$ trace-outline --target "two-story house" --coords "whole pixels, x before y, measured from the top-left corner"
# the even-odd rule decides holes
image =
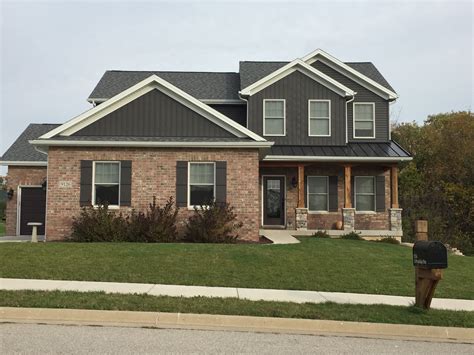
[[[397,163],[410,159],[410,154],[390,139],[389,104],[397,99],[397,94],[371,62],[342,62],[322,50],[316,51],[290,62],[240,62],[239,73],[198,72],[106,71],[88,99],[93,108],[62,124],[31,124],[1,158],[1,163],[8,166],[7,235],[30,234],[28,222],[44,222],[39,233],[45,233],[47,240],[62,240],[69,234],[73,215],[78,215],[82,206],[96,205],[107,201],[111,208],[125,212],[146,207],[155,195],[161,204],[172,195],[180,209],[179,218],[181,222],[188,218],[194,206],[201,205],[210,199],[230,203],[244,225],[240,233],[242,239],[258,240],[259,228],[322,229],[334,234],[355,230],[366,236],[401,236],[401,210],[398,204]]]

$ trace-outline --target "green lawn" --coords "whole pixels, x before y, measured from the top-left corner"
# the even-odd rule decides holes
[[[302,243],[290,245],[212,244],[160,244],[126,243],[0,243],[0,277],[128,282],[241,287],[331,291],[401,295],[414,296],[414,269],[412,265],[412,249],[401,246],[375,242],[332,239],[301,238]],[[474,299],[474,257],[449,256],[449,267],[445,272],[445,278],[439,284],[434,297]]]
[[[4,222],[0,221],[0,236],[4,236],[5,234],[5,226]]]
[[[235,299],[224,299],[197,297],[193,298],[161,297],[146,295],[120,295],[116,294],[68,292],[18,291],[0,291],[0,306],[20,307],[56,308],[145,311],[215,314],[295,318],[388,323],[464,327],[474,328],[474,312],[470,312],[435,310],[426,311],[413,307],[407,307],[376,305],[357,305],[326,303],[322,304],[301,304],[280,302],[250,301]]]

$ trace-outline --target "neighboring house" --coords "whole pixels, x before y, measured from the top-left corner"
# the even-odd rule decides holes
[[[232,204],[243,227],[239,234],[243,239],[258,240],[259,228],[320,229],[331,231],[342,225],[344,231],[360,230],[363,235],[401,235],[401,210],[398,205],[397,163],[411,159],[409,154],[390,138],[389,104],[397,99],[397,94],[372,63],[343,63],[320,49],[302,58],[289,62],[240,62],[239,73],[106,71],[88,99],[94,107],[63,124],[31,124],[0,159],[2,164],[8,166],[8,186],[14,193],[7,206],[7,234],[29,234],[28,221],[45,222],[45,227],[40,230],[48,240],[63,240],[70,232],[72,217],[78,215],[81,207],[108,201],[111,208],[123,211],[146,208],[154,195],[161,204],[172,195],[180,209],[179,215],[180,225],[192,212],[193,206],[202,204],[211,199]]]

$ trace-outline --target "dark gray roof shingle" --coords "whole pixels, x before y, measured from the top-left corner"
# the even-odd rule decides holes
[[[30,124],[22,133],[3,155],[0,159],[0,161],[29,161],[33,162],[42,161],[47,161],[47,155],[44,154],[37,151],[28,141],[35,139],[57,127],[61,124]]]
[[[136,84],[154,74],[167,81],[194,97],[198,99],[212,99],[216,100],[223,99],[232,99],[239,100],[238,93],[240,89],[240,79],[238,73],[224,72],[178,72],[156,71],[120,71],[113,70],[106,71],[90,95],[88,99],[108,99]]]
[[[241,142],[252,141],[252,139],[247,137],[176,137],[153,137],[131,136],[61,136],[57,135],[49,139],[44,139],[44,141],[52,140],[55,141],[108,141],[139,142]]]

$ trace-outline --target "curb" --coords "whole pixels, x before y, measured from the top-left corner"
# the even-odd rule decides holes
[[[416,340],[420,341],[474,343],[474,329],[466,328],[426,326],[355,322],[262,317],[172,313],[96,310],[26,308],[0,307],[0,323],[20,323],[95,326],[137,327],[233,331],[271,333],[344,336],[370,338]]]

